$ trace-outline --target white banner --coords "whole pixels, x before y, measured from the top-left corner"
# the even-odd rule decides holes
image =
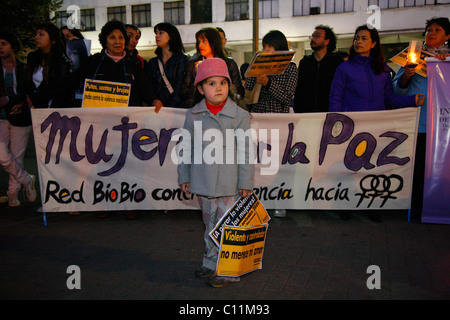
[[[290,209],[409,209],[410,200],[418,108],[408,108],[398,110],[371,112],[300,114],[252,114],[252,129],[254,137],[255,171],[254,191],[267,209],[281,208]],[[157,115],[152,108],[130,107],[123,108],[55,109],[37,109],[32,111],[33,125],[43,210],[47,212],[62,211],[77,211],[179,209],[199,209],[195,196],[183,195],[177,183],[176,140],[172,135],[176,129],[183,127],[186,110],[163,108]]]

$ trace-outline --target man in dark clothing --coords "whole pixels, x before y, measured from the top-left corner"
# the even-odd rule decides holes
[[[294,100],[293,110],[297,113],[328,112],[329,98],[330,89],[334,74],[337,67],[343,60],[340,55],[332,52],[336,49],[336,37],[332,29],[327,26],[320,25],[315,28],[313,35],[312,33],[310,44],[314,54],[302,58],[299,64],[298,71],[298,80]]]

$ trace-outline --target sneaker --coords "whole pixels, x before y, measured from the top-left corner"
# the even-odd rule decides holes
[[[29,202],[34,202],[36,199],[37,195],[35,187],[36,177],[33,175],[29,175],[31,176],[31,180],[30,181],[25,187],[27,198]]]
[[[8,196],[3,195],[1,196],[0,197],[0,204],[7,203],[9,202],[8,197]]]
[[[18,199],[17,193],[13,194],[12,193],[8,193],[8,203],[9,207],[19,207],[20,205],[20,201]]]
[[[273,212],[274,217],[279,217],[277,218],[286,217],[287,213],[286,215],[286,210],[284,209],[275,209]]]
[[[209,285],[215,288],[223,287],[231,283],[237,282],[241,281],[239,277],[234,278],[230,277],[216,276],[212,276],[205,282]]]
[[[196,269],[195,274],[198,277],[202,278],[206,278],[210,277],[214,275],[214,270],[212,270],[206,267],[202,266],[200,266],[200,267]]]

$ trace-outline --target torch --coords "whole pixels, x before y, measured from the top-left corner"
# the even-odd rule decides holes
[[[411,43],[410,44],[406,61],[406,67],[411,68],[416,68],[419,63],[420,55],[421,55],[422,41],[413,40],[409,42]]]

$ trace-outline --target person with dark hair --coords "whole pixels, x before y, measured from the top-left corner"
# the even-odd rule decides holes
[[[50,22],[40,23],[36,28],[36,42],[37,50],[29,53],[27,59],[26,86],[27,100],[29,107],[41,108],[58,107],[67,107],[67,102],[61,94],[61,88],[64,81],[71,72],[71,63],[66,54],[61,32],[57,26]]]
[[[195,86],[193,85],[195,78],[197,68],[199,63],[208,58],[217,57],[222,59],[226,62],[232,82],[230,88],[234,100],[237,101],[242,100],[245,94],[245,90],[242,84],[240,74],[239,68],[235,60],[230,57],[225,53],[219,31],[213,27],[205,27],[198,31],[195,36],[196,40],[196,46],[197,52],[196,57],[188,62],[185,79],[183,85],[183,97],[187,103],[187,107],[192,107],[195,93]]]
[[[260,113],[288,113],[290,104],[294,94],[297,83],[298,72],[297,67],[294,62],[290,62],[283,74],[277,75],[263,75],[256,77],[246,77],[245,88],[251,92],[257,83],[262,84],[262,87],[258,102],[254,104],[250,107],[251,112]],[[268,52],[283,51],[288,51],[289,48],[287,40],[283,33],[277,30],[272,30],[265,35],[262,40],[263,50]]]
[[[59,28],[64,36],[65,41],[63,41],[66,46],[66,51],[67,57],[71,60],[72,64],[72,72],[78,69],[82,64],[86,63],[87,58],[90,54],[86,45],[84,38],[79,30],[75,29],[70,29],[66,26]]]
[[[425,98],[425,102],[421,109],[420,114],[414,168],[413,187],[411,207],[411,218],[420,220],[422,209],[424,181],[425,160],[427,117],[427,103]],[[425,42],[422,49],[423,50],[435,55],[439,60],[445,60],[450,54],[450,23],[448,17],[435,17],[426,21],[426,25],[423,34],[425,37]],[[406,66],[400,68],[393,80],[394,93],[399,94],[408,95],[415,94],[419,92],[427,96],[427,78],[421,76],[415,73],[415,67],[410,67]]]
[[[329,102],[329,95],[332,80],[337,67],[343,60],[341,56],[333,52],[336,47],[336,37],[332,29],[328,26],[318,25],[310,38],[310,45],[314,53],[304,57],[300,60],[298,70],[298,79],[297,86],[294,97],[294,103],[293,108],[295,113],[324,112],[328,112]]]
[[[296,64],[291,61],[284,72],[278,75],[261,75],[257,77],[247,77],[245,81],[245,88],[251,92],[257,85],[261,86],[261,89],[258,101],[256,103],[248,104],[249,109],[253,112],[258,113],[289,113],[290,104],[294,94],[297,83],[298,71]],[[278,30],[271,30],[262,38],[263,50],[267,52],[288,51],[289,47],[287,40],[284,34]],[[282,218],[287,216],[285,209],[277,209],[269,211],[273,216]]]
[[[336,70],[331,86],[330,97],[329,112],[366,111],[386,110],[388,107],[395,108],[416,106],[424,103],[424,97],[420,94],[409,96],[394,95],[391,78],[390,71],[385,62],[384,55],[381,49],[380,37],[377,30],[364,25],[357,28],[355,32],[353,45],[350,49],[349,60],[339,65]]]
[[[14,34],[4,31],[0,31],[0,164],[9,175],[9,182],[7,196],[0,196],[0,203],[4,203],[8,202],[9,207],[16,207],[20,206],[20,202],[18,198],[18,194],[23,184],[29,201],[34,202],[37,196],[35,188],[36,177],[24,170],[24,165],[23,160],[30,133],[31,123],[30,111],[25,102],[25,89],[24,91],[26,67],[25,64],[16,58],[21,48],[20,42]]]
[[[76,71],[70,78],[68,85],[72,87],[84,82],[87,79],[99,80],[124,83],[131,85],[131,89],[128,106],[136,106],[153,105],[154,96],[153,91],[145,75],[144,71],[141,67],[126,49],[129,42],[129,38],[127,32],[123,23],[116,20],[111,20],[103,26],[99,35],[99,41],[103,48],[101,52],[89,57],[86,64]]]
[[[226,47],[227,39],[224,29],[220,27],[216,27],[217,31],[218,30],[221,37],[223,48],[224,51],[226,55],[231,56],[231,52]]]
[[[146,69],[146,65],[147,63],[145,59],[140,56],[136,48],[138,44],[141,37],[141,32],[139,28],[135,26],[130,24],[126,24],[125,26],[128,36],[130,40],[128,44],[127,49],[129,51],[130,55],[136,57],[136,61],[144,70]]]
[[[130,41],[125,27],[122,22],[115,20],[111,20],[103,26],[99,35],[99,41],[103,48],[101,52],[89,57],[86,64],[76,71],[72,75],[67,82],[67,87],[74,87],[83,83],[87,79],[130,84],[130,90],[128,105],[130,107],[138,106],[153,105],[154,97],[153,91],[140,64],[136,63],[136,58],[132,56],[126,49]],[[137,211],[126,211],[126,217],[130,220],[137,218]],[[99,217],[106,218],[109,216],[109,212],[102,212]]]
[[[77,29],[70,29],[66,26],[60,27],[60,29],[65,38],[66,54],[70,60],[72,64],[72,73],[78,69],[87,62],[87,60],[90,55],[90,40],[85,40],[81,32]],[[82,95],[83,89],[83,84],[80,84],[78,87],[74,88],[74,98],[75,104],[79,107],[81,106],[83,97]]]
[[[149,60],[148,66],[146,71],[147,77],[152,87],[155,91],[155,107],[160,109],[162,107],[185,108],[185,102],[182,98],[181,93],[181,88],[186,71],[186,67],[188,62],[188,57],[184,52],[184,48],[179,31],[175,26],[169,23],[164,22],[158,24],[154,27],[155,37],[157,48],[155,52],[156,56]]]
[[[393,90],[390,70],[384,60],[384,56],[381,47],[380,38],[377,30],[364,25],[357,28],[355,32],[353,44],[350,50],[349,60],[340,64],[337,68],[332,84],[330,94],[330,101],[329,112],[336,112],[361,111],[370,111],[387,110],[387,107],[393,108],[412,107],[425,103],[423,95],[419,94],[408,96],[395,95]],[[369,210],[368,213],[370,219],[374,221],[381,222],[380,212],[376,210]],[[339,213],[341,220],[348,220],[350,217],[350,211],[341,210]]]

